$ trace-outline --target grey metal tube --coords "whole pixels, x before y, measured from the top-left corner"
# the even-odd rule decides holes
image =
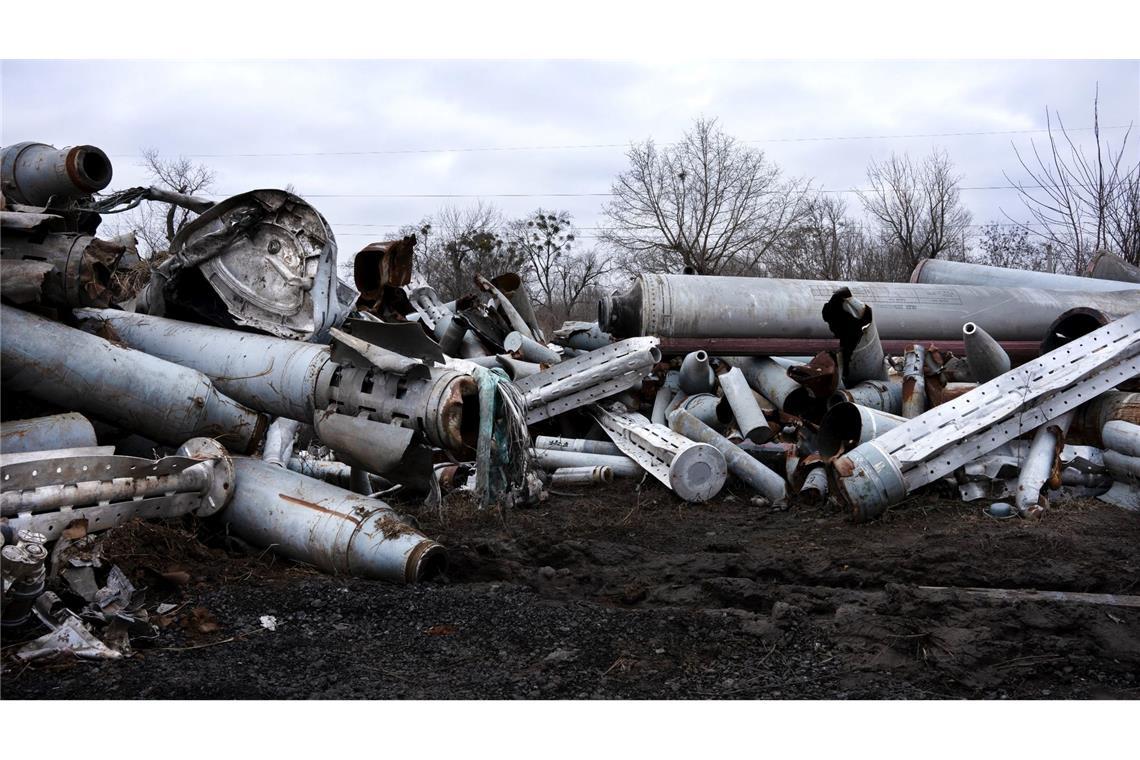
[[[1105,465],[1114,480],[1135,484],[1140,484],[1140,457],[1131,456],[1112,450],[1104,450],[1104,457]]]
[[[844,287],[835,292],[821,310],[821,314],[832,332],[840,342],[844,384],[853,385],[866,380],[887,380],[884,350],[875,323],[872,307],[853,295],[848,287]]]
[[[318,479],[345,489],[350,489],[351,481],[351,466],[342,462],[310,458],[311,457],[292,457],[287,464],[287,468],[306,476]]]
[[[922,345],[916,344],[910,347],[904,357],[903,381],[902,390],[901,416],[907,418],[913,418],[922,414],[926,409],[927,401],[925,389],[925,377],[924,373],[925,357],[925,349]]]
[[[446,566],[445,547],[425,537],[409,525],[386,502],[356,494],[313,478],[251,458],[235,457],[236,481],[232,500],[222,516],[235,535],[255,545],[269,547],[287,557],[313,565],[326,572],[397,582],[409,583],[432,578]]]
[[[714,374],[709,364],[709,357],[706,351],[697,351],[684,356],[679,372],[679,385],[681,390],[689,395],[709,393],[714,388]]]
[[[875,438],[907,421],[906,417],[888,413],[872,408],[849,402],[844,402],[832,406],[821,420],[816,440],[819,455],[825,459],[837,456]]]
[[[1014,502],[1018,513],[1024,516],[1038,514],[1049,504],[1042,492],[1057,467],[1059,454],[1063,445],[1065,435],[1075,415],[1075,409],[1061,415],[1038,428],[1034,433],[1029,450],[1020,468]]]
[[[717,449],[723,455],[729,471],[752,488],[776,504],[786,502],[786,485],[783,479],[691,414],[680,408],[670,415],[670,428],[691,440],[710,445]]]
[[[4,194],[17,203],[41,206],[53,198],[64,199],[86,196],[104,189],[110,183],[112,176],[112,164],[106,154],[95,146],[83,145],[58,149],[46,144],[34,142],[24,142],[5,147],[0,155],[0,181]]]
[[[727,430],[728,425],[721,421],[718,411],[720,399],[710,393],[699,393],[685,397],[675,408],[681,409],[691,414],[705,424],[720,432]]]
[[[621,456],[587,453],[572,451],[545,449],[533,449],[532,454],[532,461],[543,470],[553,471],[561,468],[606,466],[611,468],[614,477],[639,477],[644,474],[644,470],[633,460],[625,456]]]
[[[730,357],[729,361],[742,372],[749,386],[766,398],[779,409],[783,409],[788,398],[794,393],[807,391],[800,384],[790,378],[787,373],[787,367],[769,357]]]
[[[1116,391],[1110,391],[1099,395],[1081,407],[1072,427],[1074,434],[1090,445],[1103,447],[1103,430],[1107,423],[1114,420],[1121,420],[1135,424],[1140,424],[1140,393],[1131,393]]]
[[[805,477],[804,482],[800,489],[800,498],[810,504],[821,504],[826,498],[828,493],[829,485],[826,467],[821,466],[812,468]]]
[[[757,443],[762,443],[771,439],[772,433],[764,414],[742,372],[737,366],[718,376],[719,383],[730,408],[738,429],[743,437]]]
[[[94,335],[6,306],[0,306],[0,356],[0,375],[9,387],[67,408],[76,409],[161,442],[177,445],[197,436],[223,438],[233,449],[245,452],[254,450],[264,434],[267,419],[219,392],[204,374],[144,353],[120,347]]]
[[[1100,280],[1084,277],[991,266],[979,264],[938,259],[922,259],[912,272],[909,282],[916,283],[946,285],[968,285],[1017,288],[1036,288],[1057,291],[1102,292],[1140,288],[1138,284]]]
[[[848,388],[838,390],[834,393],[829,401],[829,407],[845,401],[853,403],[895,415],[900,415],[902,410],[902,383],[896,382],[870,380]]]
[[[875,308],[875,325],[882,340],[927,341],[957,341],[962,323],[981,320],[998,341],[1038,341],[1057,315],[1074,307],[1092,307],[1118,318],[1140,309],[1140,291],[1097,293],[1020,288],[934,285],[903,283],[853,283],[765,278],[642,274],[628,293],[603,299],[599,306],[600,325],[617,336],[654,335],[663,339],[686,338],[744,339],[781,338],[803,343],[804,339],[834,339],[820,315],[821,307],[837,289],[848,286],[854,296]],[[716,308],[710,308],[710,294],[715,294]]]
[[[614,475],[613,470],[607,466],[594,466],[592,467],[573,467],[556,469],[552,474],[550,486],[554,487],[605,484],[612,483]]]
[[[1009,371],[1011,367],[1011,360],[1007,353],[992,336],[974,322],[968,322],[961,327],[967,362],[975,381],[984,383]]]
[[[144,473],[132,478],[119,478],[107,481],[92,480],[74,483],[46,485],[25,491],[5,491],[0,494],[0,515],[6,518],[25,512],[36,513],[57,510],[63,507],[81,507],[111,502],[121,502],[176,493],[195,493],[205,495],[213,483],[213,462],[201,462],[178,472],[151,477]]]
[[[1132,457],[1140,457],[1140,425],[1118,420],[1111,420],[1103,425],[1102,436],[1104,447]]]
[[[559,363],[562,359],[557,352],[518,331],[513,331],[504,338],[503,348],[512,354],[515,359],[519,359],[535,363],[551,365]]]
[[[277,417],[269,426],[266,433],[263,449],[262,459],[269,463],[284,467],[292,456],[294,439],[302,423],[283,417]]]
[[[212,378],[217,387],[231,397],[254,408],[277,416],[309,422],[318,403],[316,396],[318,380],[323,371],[331,372],[329,347],[297,341],[188,323],[154,316],[113,310],[77,309],[74,314],[82,320],[95,319],[104,321],[126,345],[162,359],[195,369]]]
[[[519,360],[507,355],[497,355],[493,357],[489,357],[494,361],[484,366],[501,366],[507,373],[511,380],[521,379],[536,374],[542,370],[541,365],[532,362]]]
[[[0,453],[10,453],[97,446],[96,434],[91,424],[83,415],[76,413],[66,413],[57,415],[0,423]]]
[[[654,398],[654,403],[651,415],[651,421],[655,424],[666,424],[666,411],[669,407],[674,397],[674,390],[663,384],[658,390]]]
[[[1140,284],[1140,268],[1128,263],[1118,256],[1107,251],[1103,251],[1094,257],[1087,268],[1088,277],[1125,283]]]
[[[572,451],[584,453],[623,456],[621,451],[613,442],[588,439],[577,439],[540,435],[535,438],[534,448],[567,451]]]

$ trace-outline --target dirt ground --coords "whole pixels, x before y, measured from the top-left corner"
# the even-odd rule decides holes
[[[262,553],[252,556],[201,544],[181,528],[137,525],[133,534],[112,538],[107,553],[158,601],[181,605],[162,618],[158,639],[136,642],[136,654],[125,661],[30,667],[10,661],[19,636],[4,639],[3,698],[776,698],[1134,698],[1140,695],[1140,608],[1054,601],[995,601],[962,591],[933,591],[922,587],[976,587],[1140,594],[1140,517],[1092,500],[1057,506],[1041,521],[985,517],[980,505],[913,499],[871,525],[854,525],[826,506],[773,511],[752,506],[745,495],[725,494],[710,503],[686,506],[658,485],[627,483],[577,496],[554,496],[540,508],[488,515],[452,500],[444,513],[419,514],[422,529],[449,546],[451,564],[445,579],[410,587],[326,576]],[[265,614],[277,618],[274,632],[258,623]]]

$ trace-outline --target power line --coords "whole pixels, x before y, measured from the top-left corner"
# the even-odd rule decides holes
[[[344,151],[253,152],[241,153],[201,153],[181,154],[188,158],[251,158],[322,157],[451,153],[512,152],[563,150],[613,149],[629,147],[631,143],[620,143],[568,144],[560,145],[498,146],[447,148],[420,148]],[[784,137],[754,139],[742,141],[751,144],[905,139],[1035,134],[1049,133],[1049,128],[1037,129],[973,131],[879,135]],[[1101,131],[1129,129],[1131,125],[1100,126]],[[1080,132],[1093,131],[1095,127],[1065,128],[1065,132]],[[135,157],[139,153],[118,153],[112,157]]]

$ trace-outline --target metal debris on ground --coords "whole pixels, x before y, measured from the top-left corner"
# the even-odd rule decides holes
[[[564,490],[605,489],[617,478],[654,478],[685,502],[700,503],[729,490],[759,509],[830,503],[860,521],[873,519],[921,489],[947,488],[999,518],[1035,517],[1078,495],[1140,511],[1140,307],[1140,270],[1107,253],[1096,256],[1085,276],[1032,273],[937,259],[921,262],[907,284],[648,274],[598,303],[599,320],[542,324],[517,272],[472,273],[467,293],[446,304],[417,274],[414,236],[368,244],[351,258],[352,285],[337,277],[337,241],[320,211],[292,193],[266,188],[216,202],[156,188],[135,188],[99,197],[113,175],[109,158],[93,145],[62,149],[25,142],[3,150],[0,339],[5,406],[0,433],[0,515],[4,630],[49,629],[17,651],[20,659],[121,657],[152,630],[143,592],[100,556],[100,535],[133,520],[193,516],[244,543],[326,572],[403,583],[432,578],[446,569],[446,551],[398,510],[414,501],[443,509],[442,495],[465,490],[482,509],[526,508]],[[97,238],[101,218],[146,203],[197,214],[175,237],[163,261],[141,262],[133,237]],[[272,632],[280,623],[267,614],[258,622]],[[153,614],[174,614],[165,602]]]

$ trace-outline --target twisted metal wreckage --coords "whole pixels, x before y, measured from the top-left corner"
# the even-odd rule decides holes
[[[1038,515],[1059,499],[1091,495],[1131,510],[1140,506],[1140,321],[1140,271],[1108,254],[1099,255],[1085,277],[1023,272],[949,261],[923,261],[908,283],[869,283],[643,274],[627,292],[602,299],[598,322],[568,322],[546,339],[518,275],[474,276],[470,294],[448,304],[413,274],[414,238],[371,244],[353,257],[354,288],[336,277],[337,243],[324,217],[303,199],[282,190],[254,190],[217,203],[155,188],[135,188],[95,198],[111,182],[112,164],[99,148],[22,143],[3,149],[0,340],[6,418],[51,410],[51,416],[7,421],[0,426],[3,627],[43,623],[50,632],[19,651],[28,660],[65,652],[84,657],[119,657],[149,624],[139,593],[118,569],[101,561],[97,533],[130,520],[193,514],[221,521],[235,537],[329,572],[407,583],[431,577],[446,567],[446,552],[380,497],[414,498],[435,505],[447,491],[466,489],[483,505],[526,506],[553,491],[651,475],[689,503],[710,500],[732,482],[758,505],[836,501],[856,520],[870,520],[918,489],[951,487],[963,500],[989,500],[992,515]],[[138,259],[133,236],[96,237],[101,218],[146,202],[185,208],[198,215],[173,238],[168,257],[154,266]]]

